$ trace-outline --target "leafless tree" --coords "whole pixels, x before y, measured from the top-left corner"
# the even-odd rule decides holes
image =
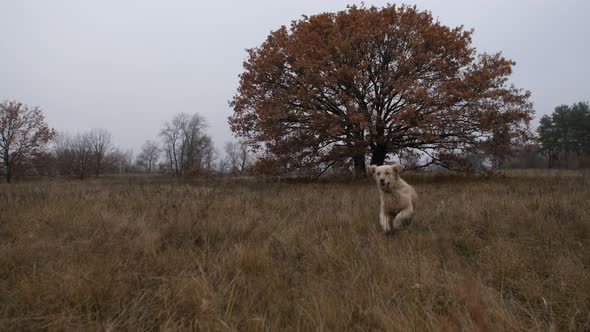
[[[72,148],[72,143],[73,139],[70,134],[63,132],[59,132],[56,136],[54,140],[53,148],[54,154],[56,158],[56,163],[57,173],[60,175],[67,175],[73,173],[72,166],[73,157]]]
[[[133,172],[133,168],[134,154],[132,149],[124,151],[117,149],[113,152],[113,165],[118,173],[125,174]]]
[[[111,134],[105,129],[92,129],[89,134],[90,143],[92,148],[93,159],[94,163],[94,171],[97,178],[105,169],[113,163],[112,153],[114,150]]]
[[[160,135],[163,140],[164,151],[168,160],[172,173],[177,176],[183,175],[186,171],[193,170],[200,170],[212,165],[214,154],[214,149],[212,139],[205,132],[207,125],[205,119],[198,114],[191,114],[182,113],[175,116],[171,122],[166,122],[161,130]]]
[[[92,139],[90,133],[77,133],[70,141],[71,164],[72,172],[78,176],[82,180],[86,178],[90,173],[92,169],[93,159],[93,154]]]
[[[143,144],[142,149],[140,153],[137,158],[137,164],[145,169],[149,175],[153,170],[157,164],[159,157],[161,151],[157,143],[149,140]]]
[[[0,169],[4,169],[6,181],[11,182],[14,169],[29,161],[36,155],[44,151],[47,144],[55,135],[54,130],[49,128],[44,119],[41,109],[37,107],[30,107],[14,101],[5,101],[0,104]]]
[[[217,166],[217,171],[222,175],[227,173],[229,168],[228,158],[219,158]]]
[[[155,166],[157,166],[157,170],[159,174],[171,174],[170,165],[167,161],[161,161]]]
[[[208,136],[207,137],[207,142],[204,143],[203,146],[201,154],[201,163],[203,168],[209,171],[213,170],[215,168],[214,164],[218,157],[218,154],[214,146],[212,139]]]
[[[225,149],[227,163],[231,173],[234,174],[244,175],[251,163],[252,158],[248,147],[243,141],[239,141],[237,142],[229,142],[225,144],[224,151]]]
[[[163,140],[165,154],[169,162],[169,166],[170,170],[174,175],[179,176],[181,175],[182,153],[181,130],[177,123],[173,119],[172,123],[165,122],[163,129],[159,132]]]

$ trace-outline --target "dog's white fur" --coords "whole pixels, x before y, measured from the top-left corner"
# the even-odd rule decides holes
[[[380,223],[385,233],[389,233],[392,229],[397,231],[402,225],[410,222],[415,210],[415,203],[418,197],[414,188],[400,178],[400,172],[404,169],[399,163],[392,165],[384,165],[380,166],[374,165],[370,165],[368,169],[369,173],[375,178],[380,194],[381,207],[380,214]]]

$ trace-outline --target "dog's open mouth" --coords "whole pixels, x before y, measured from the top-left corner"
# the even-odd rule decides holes
[[[386,189],[387,187],[387,183],[380,183],[379,187],[382,189]]]

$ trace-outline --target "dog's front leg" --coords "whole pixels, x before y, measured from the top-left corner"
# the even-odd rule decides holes
[[[389,215],[382,210],[384,209],[381,209],[380,216],[380,223],[383,229],[384,233],[388,234],[391,230],[390,219]]]
[[[405,209],[399,212],[395,217],[393,221],[393,229],[398,230],[405,222],[409,222],[413,216],[414,212],[412,205],[410,205]]]

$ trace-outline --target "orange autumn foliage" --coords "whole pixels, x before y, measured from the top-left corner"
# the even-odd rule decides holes
[[[514,63],[498,54],[478,54],[471,44],[471,32],[460,27],[450,28],[437,22],[428,11],[419,11],[416,7],[388,5],[382,8],[350,6],[343,11],[306,17],[273,31],[262,45],[249,50],[237,93],[231,102],[234,112],[229,121],[235,134],[246,139],[264,155],[264,163],[283,166],[274,169],[285,171],[300,167],[316,167],[346,160],[351,161],[358,173],[365,173],[365,156],[370,156],[372,164],[382,164],[389,155],[410,149],[422,152],[430,157],[430,162],[448,167],[458,164],[454,160],[467,153],[483,153],[499,156],[508,155],[515,140],[526,137],[533,112],[528,91],[523,91],[507,83]]]

